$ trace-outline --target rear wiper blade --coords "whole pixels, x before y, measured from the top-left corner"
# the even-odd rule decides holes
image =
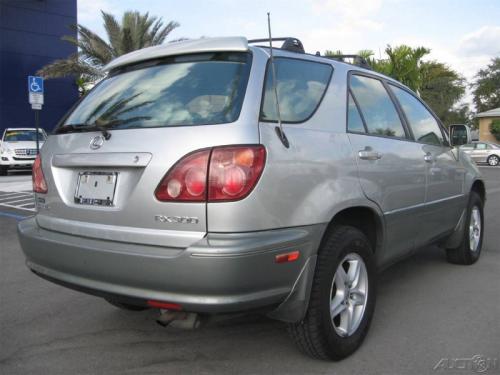
[[[75,124],[70,124],[64,125],[56,129],[54,133],[56,134],[60,134],[78,132],[83,132],[97,130],[101,131],[105,139],[108,141],[112,134],[108,132],[105,125],[90,124],[80,123]]]
[[[55,129],[54,133],[57,134],[69,133],[74,132],[80,132],[89,131],[95,129],[94,125],[89,125],[85,124],[81,123],[83,124],[70,124],[64,125],[56,129]]]

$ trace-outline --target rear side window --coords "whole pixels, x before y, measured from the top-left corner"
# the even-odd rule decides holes
[[[251,53],[206,53],[196,55],[176,56],[156,61],[146,62],[134,67],[126,68],[104,80],[89,93],[69,116],[62,127],[69,125],[80,129],[91,126],[104,126],[108,128],[141,128],[228,123],[236,121],[239,116],[247,84],[251,62]]]
[[[327,89],[333,69],[331,65],[302,60],[283,58],[275,58],[274,62],[276,74],[276,84],[278,93],[280,114],[282,122],[302,122],[311,117],[318,107]],[[271,64],[268,64],[266,78],[262,108],[260,117],[262,121],[277,121],[275,94],[273,87],[273,77]]]
[[[363,122],[356,104],[351,94],[349,94],[348,105],[348,130],[354,132],[365,132],[365,130]]]
[[[350,81],[350,87],[352,94],[356,99],[359,106],[369,134],[387,136],[401,138],[405,138],[406,134],[394,104],[384,86],[380,80],[363,76],[352,75]]]
[[[486,144],[482,143],[477,143],[476,145],[476,149],[480,150],[484,150],[489,148],[488,147]]]
[[[443,135],[437,121],[434,117],[425,107],[420,101],[411,94],[406,91],[395,86],[391,85],[391,89],[395,95],[399,102],[412,130],[416,140],[423,143],[434,145],[443,145]]]

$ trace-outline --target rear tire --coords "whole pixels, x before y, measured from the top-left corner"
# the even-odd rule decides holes
[[[319,249],[316,269],[313,282],[309,304],[305,317],[302,322],[289,324],[289,333],[301,351],[312,357],[327,360],[340,360],[350,355],[358,349],[367,334],[374,311],[376,296],[376,270],[373,253],[369,242],[364,234],[356,228],[348,226],[335,226],[328,232]],[[359,272],[356,268],[355,264],[359,265]]]
[[[465,223],[462,242],[457,248],[451,249],[447,249],[446,252],[448,262],[455,264],[470,265],[474,263],[479,259],[482,247],[484,232],[484,224],[483,207],[484,203],[479,195],[474,190],[470,194],[467,210],[467,219]]]
[[[8,167],[4,166],[0,166],[0,176],[4,176],[8,174]]]
[[[120,309],[130,311],[143,311],[149,309],[149,307],[145,306],[135,305],[119,302],[115,300],[111,299],[105,299],[108,303]]]
[[[492,155],[488,157],[487,162],[490,166],[498,166],[500,162],[500,157],[496,155]]]

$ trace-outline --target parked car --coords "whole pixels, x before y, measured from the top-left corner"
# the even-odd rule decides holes
[[[500,146],[496,144],[487,142],[473,142],[465,145],[461,146],[461,149],[471,157],[471,159],[478,163],[487,163],[491,166],[498,166],[500,162]]]
[[[257,310],[289,324],[291,336],[303,351],[314,357],[338,360],[356,351],[367,333],[375,307],[377,271],[427,245],[436,243],[445,249],[449,262],[471,265],[479,259],[483,240],[485,189],[481,174],[470,158],[452,145],[440,121],[417,95],[397,81],[359,66],[302,52],[299,40],[287,40],[282,48],[269,49],[237,36],[186,41],[149,48],[117,58],[108,65],[109,74],[57,126],[34,165],[34,187],[38,209],[36,216],[20,222],[17,229],[28,267],[41,277],[70,288],[100,296],[122,309],[159,308],[163,325],[181,319],[196,326],[200,316]],[[459,125],[450,128],[455,138],[470,142],[470,130]]]
[[[36,144],[36,128],[9,128],[4,130],[0,145],[0,175],[6,175],[9,169],[31,168],[34,162],[37,153]],[[39,133],[39,146],[42,146],[47,136],[44,130],[40,128]]]

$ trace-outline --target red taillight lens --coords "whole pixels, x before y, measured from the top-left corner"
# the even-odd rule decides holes
[[[44,194],[48,192],[47,184],[44,177],[41,164],[41,160],[40,155],[37,155],[37,156],[33,165],[32,171],[33,191],[36,193],[42,193]]]
[[[161,201],[182,201],[201,202],[230,201],[242,199],[251,192],[260,177],[264,167],[266,154],[264,146],[225,146],[194,152],[181,159],[164,177],[155,192],[156,198]]]
[[[238,200],[243,198],[249,194],[256,184],[262,173],[265,163],[265,148],[262,146],[232,146],[228,147],[222,147],[213,149],[210,161],[208,198],[208,202]]]
[[[155,191],[156,198],[161,201],[206,201],[206,192],[207,170],[210,153],[209,149],[196,152],[188,155],[182,159],[169,171]]]

